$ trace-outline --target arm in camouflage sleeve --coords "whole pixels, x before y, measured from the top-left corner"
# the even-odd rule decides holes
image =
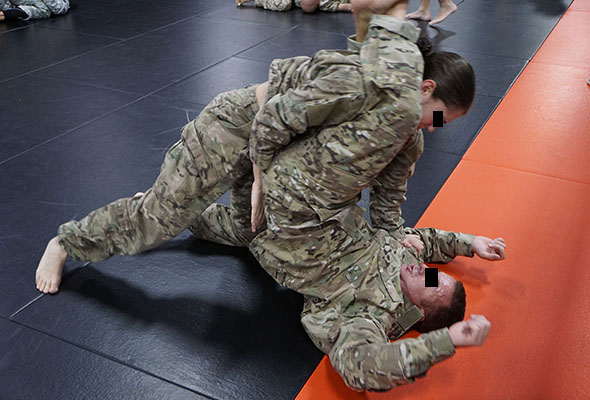
[[[407,181],[413,172],[413,166],[423,151],[423,136],[421,131],[417,131],[416,135],[410,139],[401,151],[397,154],[395,158],[379,175],[371,188],[370,203],[369,207],[370,211],[371,221],[374,228],[387,230],[392,237],[399,240],[403,240],[405,236],[403,229],[404,220],[401,216],[401,205],[406,199],[405,195],[407,187]]]
[[[386,333],[372,320],[359,317],[354,317],[343,324],[338,339],[329,354],[332,365],[341,376],[349,387],[356,390],[366,390],[381,391],[388,390],[396,386],[414,382],[415,378],[423,377],[432,365],[453,355],[455,351],[447,328],[426,333],[415,339],[405,339],[389,343]]]
[[[362,77],[356,68],[337,65],[329,68],[319,76],[295,89],[290,89],[284,94],[278,94],[268,99],[257,114],[254,121],[250,141],[250,156],[252,160],[260,169],[265,170],[279,150],[288,144],[294,136],[305,133],[308,129],[313,127],[333,125],[352,120],[358,113],[365,100],[365,95]]]
[[[339,7],[344,4],[348,4],[351,2],[348,0],[320,0],[319,6],[319,10],[321,11],[334,12],[343,11],[342,7]]]
[[[451,261],[458,255],[469,257],[473,257],[474,254],[471,245],[475,237],[474,235],[440,230],[433,228],[405,228],[405,233],[419,235],[424,244],[424,248],[422,254],[425,262],[447,263]]]

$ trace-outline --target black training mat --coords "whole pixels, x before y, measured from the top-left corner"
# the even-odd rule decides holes
[[[41,295],[34,287],[35,270],[46,244],[61,223],[77,218],[111,201],[149,188],[155,179],[167,148],[179,138],[180,129],[218,93],[267,80],[269,63],[275,58],[308,55],[325,48],[345,49],[347,36],[354,33],[354,22],[350,13],[270,12],[249,3],[237,9],[233,0],[72,0],[69,13],[44,20],[0,22],[0,226],[0,400],[8,399],[219,399],[294,399],[323,356],[312,344],[299,322],[302,297],[275,284],[246,250],[197,241],[188,231],[158,249],[132,257],[117,256],[101,263],[66,262],[61,290],[57,295]],[[473,64],[477,79],[476,99],[469,114],[431,133],[425,131],[425,150],[408,185],[407,202],[401,207],[408,226],[414,225],[440,189],[497,105],[570,4],[570,0],[456,0],[459,10],[436,28],[420,24],[437,49],[458,52]],[[410,12],[418,8],[419,0],[410,0]],[[434,16],[439,9],[435,0],[430,7]],[[360,204],[368,206],[366,192]],[[227,193],[219,201],[228,204]]]
[[[14,322],[0,318],[0,398],[7,400],[26,400],[46,398],[75,399],[85,398],[90,399],[156,399],[199,400],[207,398],[187,388],[183,388],[144,371],[139,370],[124,362],[110,359],[103,354],[67,342]]]

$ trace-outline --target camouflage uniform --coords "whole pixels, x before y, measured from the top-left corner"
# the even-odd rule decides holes
[[[183,128],[181,140],[170,149],[154,186],[141,197],[120,199],[91,213],[80,221],[71,221],[59,227],[58,235],[61,245],[72,258],[91,261],[100,261],[114,254],[134,254],[156,246],[174,237],[189,225],[199,237],[215,240],[229,232],[235,232],[234,226],[227,227],[224,221],[240,228],[240,243],[246,246],[251,237],[249,221],[250,207],[248,182],[252,182],[251,169],[247,154],[251,123],[258,110],[255,97],[255,91],[253,87],[220,94],[206,107],[196,119]],[[350,41],[351,51],[321,51],[314,58],[300,57],[272,62],[270,75],[271,84],[267,97],[270,107],[276,107],[276,95],[284,93],[286,97],[308,91],[314,96],[324,83],[328,82],[331,89],[324,92],[325,96],[309,101],[305,110],[309,115],[306,127],[310,129],[319,125],[332,125],[353,117],[377,102],[387,100],[380,98],[363,100],[370,96],[374,96],[377,88],[367,74],[367,85],[374,91],[363,95],[364,86],[358,82],[361,75],[360,44]],[[404,199],[405,185],[411,164],[421,151],[420,131],[411,130],[415,135],[414,145],[404,147],[412,151],[398,153],[388,170],[371,183],[378,185],[373,189],[371,207],[374,226],[391,228],[391,232],[398,232],[403,221],[400,217],[399,206]],[[201,212],[230,187],[232,191],[232,210],[213,205],[201,216]],[[272,155],[268,154],[259,164],[268,163]],[[256,141],[263,150],[267,139]],[[348,80],[356,84],[350,87],[346,84],[335,85]],[[292,102],[289,106],[301,111],[301,106]],[[266,111],[262,118],[274,117]],[[218,221],[219,215],[226,215],[223,221]],[[357,110],[359,102],[367,105]],[[301,86],[295,91],[289,89],[296,86]],[[355,194],[349,203],[355,203]],[[419,103],[411,106],[419,109]]]
[[[60,226],[58,232],[59,242],[69,255],[76,259],[91,261],[101,261],[115,254],[134,254],[154,247],[173,238],[192,224],[197,226],[196,231],[206,226],[209,211],[201,215],[206,208],[230,188],[232,192],[232,206],[238,207],[240,216],[223,221],[231,232],[236,232],[244,244],[251,238],[249,218],[250,200],[249,193],[252,180],[252,166],[249,160],[247,148],[252,121],[259,108],[255,94],[255,86],[219,94],[196,118],[182,129],[182,137],[166,154],[160,174],[152,187],[139,197],[120,199],[94,211],[80,221],[70,221]],[[205,239],[215,240],[215,235],[203,233]]]
[[[415,252],[400,245],[399,240],[405,236],[398,207],[404,199],[407,179],[424,146],[421,132],[415,129],[421,114],[419,91],[422,73],[422,58],[414,43],[419,34],[412,25],[388,17],[376,16],[372,20],[367,38],[360,48],[360,53],[341,51],[320,51],[311,59],[304,57],[274,61],[271,67],[269,89],[263,106],[256,117],[250,142],[250,156],[264,172],[263,182],[268,228],[252,240],[249,247],[266,271],[279,283],[305,295],[302,323],[317,347],[329,355],[333,365],[350,387],[360,390],[386,390],[424,375],[432,364],[453,355],[454,349],[447,329],[431,332],[414,339],[391,343],[423,317],[420,311],[403,297],[400,286],[400,265],[423,262]],[[408,230],[420,235],[425,244],[424,255],[427,262],[447,262],[457,255],[472,256],[471,243],[473,236],[429,229]],[[363,217],[364,210],[356,206],[361,190],[372,185],[371,204],[372,229]],[[216,222],[212,211],[210,226],[223,224],[222,212]],[[225,243],[239,245],[243,243],[226,238]],[[353,50],[360,44],[349,42]],[[219,212],[227,208],[215,204]]]
[[[270,85],[264,104],[255,119],[250,144],[250,158],[264,171],[263,182],[268,229],[253,239],[249,248],[269,274],[279,283],[306,295],[306,301],[301,321],[319,349],[329,354],[333,365],[351,387],[358,389],[385,390],[423,375],[432,364],[452,354],[453,348],[447,330],[429,333],[417,340],[392,344],[388,343],[388,335],[398,336],[422,317],[415,307],[405,307],[399,286],[399,268],[404,250],[395,239],[404,238],[400,207],[405,198],[406,183],[415,162],[423,151],[423,136],[416,128],[421,116],[420,86],[423,72],[423,59],[415,43],[420,32],[410,23],[383,16],[374,16],[359,53],[343,51],[320,51],[311,59],[276,60],[271,66]],[[372,187],[370,208],[374,231],[363,218],[364,210],[357,206],[361,191],[368,186]]]
[[[356,390],[384,391],[399,385],[414,382],[416,378],[423,377],[431,366],[453,355],[455,350],[447,328],[425,333],[416,338],[390,342],[400,337],[424,316],[403,294],[400,285],[401,266],[426,262],[447,263],[459,255],[473,257],[471,246],[474,236],[429,228],[405,228],[406,233],[419,235],[425,246],[420,256],[415,249],[404,247],[383,230],[373,230],[364,222],[354,238],[337,223],[331,222],[322,228],[330,240],[317,242],[303,232],[293,245],[285,241],[284,253],[308,251],[318,256],[315,265],[306,264],[305,269],[285,268],[280,275],[273,269],[266,269],[280,283],[304,294],[304,305],[301,317],[302,324],[315,345],[329,356],[332,364],[348,386]],[[224,223],[225,213],[230,210],[224,205],[213,205],[219,213],[210,209],[209,217],[216,227]],[[218,236],[218,242],[239,246],[244,243],[234,239],[230,228],[226,237]],[[280,260],[274,258],[272,262],[284,262],[284,255]]]
[[[256,7],[261,7],[268,10],[279,11],[288,11],[292,9],[293,5],[293,2],[296,7],[301,7],[301,0],[255,0]],[[349,4],[351,0],[320,0],[318,8],[321,11],[335,12],[338,11],[338,6],[341,4]]]
[[[47,18],[51,16],[51,14],[64,14],[70,9],[69,0],[0,0],[0,10],[5,10],[18,7],[22,9],[28,16],[28,19],[36,19]]]
[[[425,333],[414,339],[406,339],[394,342],[389,341],[399,337],[422,318],[421,311],[403,296],[400,285],[400,266],[425,262],[448,262],[458,255],[473,257],[471,246],[474,236],[459,233],[447,232],[430,228],[410,229],[408,233],[420,234],[425,246],[422,257],[418,255],[415,249],[407,249],[380,229],[374,234],[362,229],[364,247],[358,246],[354,253],[348,253],[354,262],[335,263],[330,271],[334,276],[328,285],[321,288],[328,297],[306,299],[301,321],[317,347],[328,354],[334,367],[350,387],[357,390],[388,390],[395,386],[412,382],[419,377],[423,377],[432,365],[453,355],[455,351],[447,328]],[[333,288],[326,293],[327,286]]]
[[[424,62],[415,44],[418,33],[411,23],[375,15],[360,51],[319,51],[315,56],[273,61],[269,75],[270,86],[263,107],[258,113],[252,88],[241,96],[234,91],[218,96],[197,119],[184,128],[182,140],[169,151],[155,186],[138,199],[122,199],[94,212],[80,222],[73,221],[60,227],[60,244],[74,257],[95,261],[116,253],[129,254],[150,248],[178,234],[191,222],[195,222],[194,230],[200,237],[235,245],[246,245],[250,239],[243,233],[249,214],[210,203],[234,183],[232,207],[238,209],[233,200],[247,210],[250,176],[240,174],[242,162],[249,165],[245,153],[249,145],[250,157],[265,171],[263,179],[268,228],[250,242],[250,248],[265,269],[281,284],[306,295],[302,322],[316,345],[327,353],[347,383],[357,389],[385,389],[423,374],[432,363],[453,353],[447,329],[399,345],[399,351],[373,353],[371,349],[390,346],[386,335],[398,336],[421,317],[416,308],[404,302],[399,289],[399,266],[404,250],[392,237],[404,237],[399,207],[404,198],[407,178],[423,147],[421,132],[415,129],[421,114],[419,90]],[[385,228],[376,233],[368,225],[356,203],[363,187],[372,186],[371,212],[374,228]],[[442,244],[429,244],[433,248],[441,248]],[[236,224],[233,216],[243,217]],[[253,118],[252,135],[248,131]]]
[[[350,51],[319,51],[313,58],[301,57],[273,61],[269,75],[270,84],[263,106],[256,117],[250,139],[250,157],[264,172],[269,221],[274,230],[296,226],[304,221],[307,227],[319,226],[329,220],[344,220],[348,217],[339,213],[358,202],[362,189],[371,186],[370,214],[374,227],[386,229],[395,238],[404,238],[400,204],[405,200],[406,184],[415,162],[423,151],[423,133],[416,128],[421,116],[421,100],[419,91],[423,70],[423,59],[415,43],[419,31],[409,22],[403,22],[394,18],[377,15],[371,21],[367,37],[358,51],[359,44],[349,40]],[[288,199],[289,207],[284,206],[284,198]]]

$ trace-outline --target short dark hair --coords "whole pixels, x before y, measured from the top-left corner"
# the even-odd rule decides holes
[[[425,309],[425,319],[414,326],[418,331],[423,333],[447,327],[455,323],[463,320],[466,306],[466,295],[464,287],[461,281],[457,281],[452,296],[450,304],[448,306],[434,305]]]

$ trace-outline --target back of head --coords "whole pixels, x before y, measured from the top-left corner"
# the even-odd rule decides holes
[[[432,46],[427,39],[421,38],[418,42],[418,46],[424,58],[424,67],[423,80],[430,79],[436,82],[437,86],[433,93],[433,97],[442,101],[449,109],[468,111],[474,99],[475,91],[475,75],[472,66],[458,54],[450,52],[442,51],[431,53]]]
[[[452,296],[450,304],[446,305],[433,304],[425,310],[425,319],[414,326],[419,332],[427,332],[447,327],[455,323],[463,320],[465,312],[466,302],[466,296],[464,287],[461,281],[457,281]]]

